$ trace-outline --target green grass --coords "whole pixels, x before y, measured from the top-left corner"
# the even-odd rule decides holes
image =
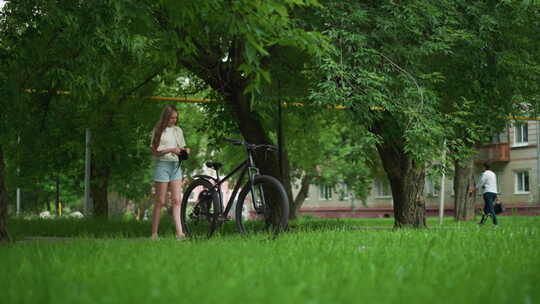
[[[0,287],[2,303],[271,303],[500,303],[540,303],[540,217],[500,217],[500,229],[492,229],[490,224],[480,228],[472,223],[455,223],[449,218],[440,228],[436,219],[430,219],[428,230],[412,230],[370,229],[392,226],[392,219],[336,220],[302,219],[291,224],[291,231],[273,241],[257,237],[243,238],[234,233],[231,224],[209,241],[174,241],[172,223],[164,222],[166,236],[159,242],[148,241],[149,223],[86,220],[10,221],[11,232],[21,241],[7,247],[0,247]],[[22,241],[40,231],[42,235],[67,236],[84,236],[61,241]]]

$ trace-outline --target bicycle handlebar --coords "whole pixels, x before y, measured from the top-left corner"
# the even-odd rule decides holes
[[[262,149],[270,151],[277,151],[277,147],[273,145],[263,144],[251,144],[239,139],[227,139],[227,138],[223,140],[230,143],[234,145],[241,145],[245,146],[248,150],[253,150]]]
[[[225,138],[224,141],[231,143],[235,145],[242,145],[245,143],[242,140],[234,139]]]

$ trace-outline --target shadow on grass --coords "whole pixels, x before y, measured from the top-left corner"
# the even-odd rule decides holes
[[[394,224],[394,219],[383,219],[324,219],[307,217],[303,217],[289,222],[289,231],[296,232],[312,232],[344,230],[359,230],[366,229],[385,230],[392,229]]]
[[[150,237],[151,223],[148,221],[140,221],[116,219],[96,218],[75,219],[71,218],[39,219],[26,220],[22,219],[13,218],[8,220],[8,227],[9,231],[15,240],[19,240],[30,237],[51,237],[64,238],[68,237],[103,238],[123,238]],[[160,229],[163,234],[169,234],[174,233],[174,225],[171,219],[163,218],[160,224]]]
[[[35,219],[27,220],[19,218],[10,218],[8,222],[8,229],[14,241],[32,238],[47,237],[53,239],[62,240],[62,238],[111,238],[134,239],[145,239],[150,237],[151,221],[137,221],[133,220],[94,218],[79,219],[67,218],[45,219]],[[288,233],[332,231],[367,230],[384,230],[393,229],[394,223],[393,218],[373,219],[326,219],[307,217],[302,217],[289,222]],[[213,237],[236,238],[242,235],[237,231],[235,221],[227,221],[216,230]],[[435,219],[428,219],[428,229],[452,229],[473,227],[475,223],[457,223],[449,219],[445,219],[445,224],[441,227]],[[175,230],[172,218],[164,216],[160,223],[160,236],[165,239],[174,239]],[[527,226],[531,224],[538,226],[537,217],[531,218],[519,217],[507,222],[516,226]],[[203,237],[194,241],[203,241],[209,239]],[[507,220],[501,219],[504,226]]]
[[[13,218],[8,220],[8,228],[14,240],[20,240],[30,238],[48,237],[54,239],[71,238],[75,237],[84,238],[150,238],[151,221],[140,221],[109,218],[90,218],[80,219],[66,218],[44,219],[33,219],[29,220],[17,218]],[[372,219],[368,220],[348,219],[323,219],[302,217],[289,223],[289,232],[303,232],[333,230],[382,229],[391,229],[393,225],[392,219]],[[226,221],[215,231],[214,236],[228,237],[232,236],[236,237],[240,235],[236,228],[236,223],[232,221]],[[166,238],[174,235],[175,231],[174,224],[171,218],[166,216],[161,219],[160,226],[160,235]]]
[[[288,228],[286,233],[295,233],[314,232],[333,231],[364,230],[388,230],[393,229],[394,223],[393,219],[326,219],[307,217],[302,217],[289,222]],[[227,238],[228,237],[237,237],[240,235],[236,228],[236,225],[234,221],[228,221],[216,230],[214,235]]]

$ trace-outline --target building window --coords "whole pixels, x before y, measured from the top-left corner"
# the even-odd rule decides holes
[[[502,171],[498,171],[494,170],[493,171],[496,177],[496,181],[497,193],[500,194],[502,193],[501,182],[501,178],[500,178],[503,174],[502,175]]]
[[[342,201],[349,200],[351,197],[347,184],[343,183],[340,183],[339,186],[338,190],[339,200]]]
[[[377,192],[377,197],[391,197],[391,189],[389,183],[385,180],[377,180],[376,183],[375,187]]]
[[[504,132],[503,132],[492,135],[491,140],[491,144],[495,144],[506,143],[508,142],[508,135],[506,131]]]
[[[530,192],[530,185],[529,172],[527,171],[518,171],[516,172],[515,173],[515,192],[519,194],[526,194]]]
[[[440,183],[438,183],[431,177],[427,177],[426,180],[424,192],[427,196],[437,197],[439,195],[440,189]]]
[[[320,185],[319,187],[320,193],[320,200],[332,200],[333,186],[324,185]]]
[[[308,200],[310,199],[310,193],[311,191],[309,190],[313,189],[312,185],[314,184],[310,184],[308,187],[308,190],[307,190],[305,199]]]
[[[528,124],[526,123],[519,123],[514,126],[514,146],[524,146],[528,145]]]

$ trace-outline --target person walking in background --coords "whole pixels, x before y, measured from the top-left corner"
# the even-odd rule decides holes
[[[180,211],[182,176],[182,172],[180,167],[178,154],[183,150],[189,153],[190,149],[186,148],[185,140],[182,129],[176,125],[178,118],[178,113],[175,107],[169,105],[164,108],[152,132],[151,150],[154,157],[154,163],[153,178],[155,183],[156,195],[152,220],[152,239],[158,239],[158,230],[160,219],[161,209],[165,202],[168,189],[171,193],[172,212],[176,230],[176,238],[180,240],[185,238],[180,219]]]
[[[476,188],[478,190],[483,194],[484,204],[484,213],[482,216],[481,220],[478,224],[482,225],[486,222],[488,217],[491,216],[494,224],[496,227],[498,224],[496,216],[494,209],[494,204],[497,198],[497,178],[494,172],[490,170],[490,163],[483,163],[484,171],[481,176]]]

